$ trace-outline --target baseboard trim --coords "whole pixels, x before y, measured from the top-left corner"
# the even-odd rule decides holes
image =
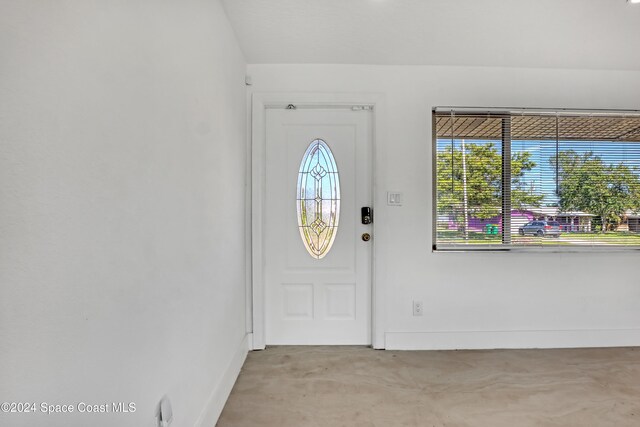
[[[197,427],[214,427],[221,413],[238,376],[246,358],[249,348],[249,334],[246,334],[236,351],[222,378],[215,387],[210,396],[204,409],[195,425]]]
[[[386,332],[385,337],[385,348],[389,350],[452,350],[475,349],[515,349],[538,348],[563,348],[640,346],[640,329],[604,329],[600,330],[530,330],[508,331],[455,331],[433,332]]]
[[[252,332],[248,332],[247,335],[247,343],[249,351],[252,351],[254,348],[254,342],[253,338],[254,336]]]

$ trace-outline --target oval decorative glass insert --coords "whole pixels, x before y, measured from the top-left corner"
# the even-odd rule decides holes
[[[297,187],[297,213],[299,230],[303,242],[310,255],[314,258],[321,259],[328,253],[336,237],[339,220],[340,206],[340,191],[339,176],[336,162],[332,152],[326,142],[319,138],[311,142],[300,164]]]

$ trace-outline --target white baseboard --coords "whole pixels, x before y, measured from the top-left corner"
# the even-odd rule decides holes
[[[386,332],[385,337],[385,349],[390,350],[447,350],[480,349],[572,348],[589,347],[615,347],[640,346],[640,329],[613,329],[609,330],[549,330],[493,331],[457,331],[435,332]]]
[[[254,336],[252,332],[248,332],[250,333],[247,333],[247,342],[249,351],[252,351],[254,348]]]
[[[238,376],[246,358],[249,348],[249,334],[246,334],[236,351],[223,376],[214,389],[211,394],[204,409],[195,425],[197,427],[214,427],[221,413]]]

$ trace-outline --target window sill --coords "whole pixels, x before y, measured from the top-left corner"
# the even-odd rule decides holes
[[[612,245],[574,246],[553,246],[549,245],[525,246],[489,245],[448,245],[444,247],[439,247],[433,246],[432,253],[453,253],[468,252],[487,253],[485,252],[498,253],[510,252],[517,253],[606,253],[635,252],[640,251],[640,246],[633,245],[617,246]]]

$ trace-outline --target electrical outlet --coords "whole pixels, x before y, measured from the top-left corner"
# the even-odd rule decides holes
[[[423,311],[424,309],[422,301],[413,301],[413,316],[421,316],[423,315]]]

